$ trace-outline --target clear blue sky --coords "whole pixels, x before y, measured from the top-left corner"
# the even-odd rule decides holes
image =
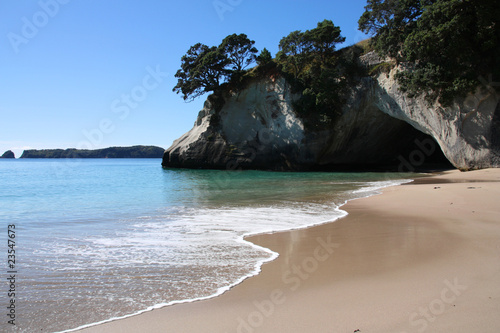
[[[180,65],[180,59],[192,44],[200,42],[210,46],[219,44],[223,38],[232,33],[245,33],[254,40],[259,51],[265,47],[275,56],[281,38],[293,31],[313,29],[320,20],[329,19],[339,26],[347,39],[344,46],[350,45],[366,38],[357,28],[357,22],[364,10],[365,0],[300,1],[296,0],[195,0],[176,1],[163,0],[1,0],[0,5],[0,154],[12,148],[18,158],[23,149],[62,148],[76,147],[93,149],[111,146],[156,145],[166,148],[179,136],[191,129],[206,96],[187,104],[171,90],[176,83],[174,75]]]

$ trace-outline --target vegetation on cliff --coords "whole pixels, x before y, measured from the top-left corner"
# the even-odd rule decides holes
[[[340,29],[328,19],[318,23],[316,28],[304,32],[295,31],[282,38],[279,45],[279,50],[275,60],[265,47],[257,57],[257,50],[252,46],[256,43],[243,34],[238,35],[234,34],[226,37],[218,47],[209,47],[200,43],[191,47],[181,60],[181,67],[176,74],[179,83],[172,90],[181,94],[185,100],[191,100],[208,92],[213,92],[209,99],[217,110],[224,105],[224,92],[241,90],[254,78],[278,73],[285,76],[296,92],[301,93],[302,97],[295,105],[296,112],[312,127],[329,124],[339,111],[342,104],[342,90],[349,78],[345,73],[346,63],[354,63],[347,60],[346,52],[337,53],[336,46],[345,41]],[[255,69],[244,70],[255,61],[259,64]]]
[[[379,55],[393,58],[403,69],[397,75],[401,89],[412,97],[425,94],[431,102],[439,97],[441,104],[448,105],[456,96],[464,96],[489,79],[491,74],[500,81],[500,3],[496,0],[367,0],[365,11],[358,22],[360,31],[374,35],[369,44]],[[185,100],[192,99],[208,92],[214,92],[213,99],[218,101],[217,105],[224,105],[224,91],[236,91],[243,88],[248,80],[256,76],[277,72],[284,75],[302,97],[295,105],[297,113],[313,126],[324,126],[330,124],[342,108],[346,87],[362,75],[376,74],[386,70],[389,63],[367,72],[361,72],[358,57],[361,52],[357,46],[337,51],[336,46],[345,41],[340,29],[328,19],[318,23],[316,28],[304,32],[296,30],[281,39],[275,60],[266,48],[256,57],[255,43],[244,34],[227,36],[218,47],[209,47],[200,43],[192,46],[181,60],[181,69],[175,74],[179,81],[173,90],[182,94]],[[244,70],[255,61],[259,64],[256,69]]]
[[[218,47],[214,46],[210,47],[201,43],[197,43],[188,50],[187,54],[181,58],[181,67],[174,76],[178,79],[177,85],[172,89],[177,93],[181,93],[184,100],[191,100],[208,92],[217,92],[224,82],[237,80],[242,74],[245,68],[255,61],[255,55],[258,51],[254,46],[255,42],[251,40],[244,34],[233,34],[226,37]]]
[[[359,21],[359,30],[373,35],[372,45],[379,54],[394,58],[406,69],[399,72],[397,77],[403,91],[408,93],[410,97],[426,94],[430,101],[439,98],[441,103],[448,104],[457,96],[464,96],[486,81],[490,74],[500,80],[500,1],[493,0],[368,0],[366,9]]]
[[[341,30],[328,19],[318,23],[316,28],[304,32],[295,31],[280,40],[276,61],[282,73],[293,86],[296,91],[301,93],[301,97],[295,104],[295,111],[304,120],[307,127],[311,129],[315,128],[328,127],[340,114],[344,102],[346,89],[359,70],[357,56],[353,56],[354,48],[336,51],[337,45],[344,42],[346,38],[341,35]]]

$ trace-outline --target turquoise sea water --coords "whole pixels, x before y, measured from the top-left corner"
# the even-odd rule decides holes
[[[405,182],[415,175],[383,173],[285,173],[254,171],[222,171],[162,169],[158,159],[24,160],[0,160],[0,220],[2,224],[0,243],[7,259],[7,225],[16,225],[16,327],[6,323],[7,309],[0,324],[0,331],[31,332],[49,332],[69,330],[86,325],[132,314],[178,301],[190,300],[219,294],[257,272],[263,262],[274,259],[277,254],[244,241],[243,235],[292,229],[332,221],[347,214],[338,208],[348,200],[375,194],[380,188]],[[1,294],[2,304],[8,304],[6,283]],[[4,281],[7,276],[7,260],[0,273]]]

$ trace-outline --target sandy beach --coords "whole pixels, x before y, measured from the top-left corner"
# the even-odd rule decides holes
[[[334,222],[301,230],[253,236],[248,240],[279,253],[278,259],[262,266],[262,272],[238,285],[219,297],[197,302],[179,304],[84,329],[78,332],[230,332],[242,333],[263,332],[371,332],[482,332],[500,332],[500,169],[487,169],[469,172],[448,171],[436,176],[422,178],[411,184],[387,188],[379,195],[352,201],[342,207],[350,215]]]

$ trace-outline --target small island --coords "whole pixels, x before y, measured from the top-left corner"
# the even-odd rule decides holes
[[[15,158],[15,156],[14,152],[11,151],[13,150],[9,150],[4,153],[4,154],[0,156],[0,158],[4,158],[11,159]]]
[[[161,158],[164,152],[163,148],[155,146],[146,146],[136,145],[138,146],[124,147],[113,147],[91,150],[70,148],[68,149],[45,149],[39,150],[35,149],[25,150],[24,151],[20,158]]]

